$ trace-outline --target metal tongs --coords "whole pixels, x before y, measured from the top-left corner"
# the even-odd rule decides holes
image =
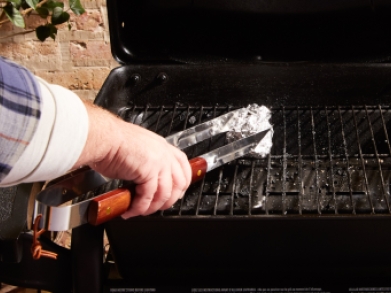
[[[77,203],[72,203],[73,199],[90,192],[110,181],[97,172],[87,167],[85,167],[71,172],[48,183],[45,189],[36,196],[34,215],[34,219],[39,220],[39,228],[51,231],[65,231],[86,223],[98,225],[122,214],[129,208],[131,200],[131,192],[126,188],[119,188],[98,196],[87,199]],[[269,129],[263,131],[231,143],[200,156],[194,158],[189,161],[192,171],[192,183],[202,179],[207,172],[233,160],[249,153],[264,137]],[[194,145],[218,134],[229,131],[227,122],[237,114],[238,109],[170,136],[166,138],[167,142],[181,149]]]

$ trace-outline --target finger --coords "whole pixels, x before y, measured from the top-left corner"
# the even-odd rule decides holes
[[[179,150],[174,147],[176,150],[174,153],[175,156],[179,163],[181,167],[182,172],[185,178],[185,181],[183,187],[183,191],[185,191],[187,189],[191,182],[191,175],[192,177],[191,171],[191,167],[189,163],[188,159],[185,153]]]
[[[136,194],[132,202],[129,210],[121,216],[125,219],[136,216],[143,215],[149,208],[151,204],[158,187],[158,181],[155,179],[151,179],[145,183],[139,184],[135,187]]]
[[[158,180],[158,186],[151,203],[149,207],[146,212],[143,213],[143,215],[148,215],[153,213],[157,211],[171,198],[172,194],[172,184],[173,186],[172,178],[171,174],[172,172],[170,167],[166,167],[165,170],[160,173]]]
[[[159,208],[162,210],[168,209],[168,208],[172,207],[177,200],[183,196],[185,188],[186,188],[186,179],[183,173],[183,171],[179,163],[180,162],[175,162],[172,166],[172,177],[171,179],[173,183],[172,184],[172,188],[171,197]]]

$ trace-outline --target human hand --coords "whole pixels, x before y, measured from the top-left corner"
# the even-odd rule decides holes
[[[150,131],[136,125],[125,122],[106,111],[94,105],[86,104],[90,124],[89,133],[86,145],[75,167],[86,164],[106,177],[133,181],[136,185],[136,194],[132,199],[131,207],[122,217],[127,218],[139,215],[147,215],[171,207],[177,200],[183,196],[190,183],[191,177],[190,165],[185,154],[178,149],[167,143],[165,139]]]

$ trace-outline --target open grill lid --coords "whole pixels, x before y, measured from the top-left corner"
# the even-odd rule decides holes
[[[296,61],[373,62],[388,61],[390,57],[390,43],[391,3],[387,1],[352,0],[348,1],[285,0],[271,1],[251,0],[247,1],[225,0],[207,0],[193,1],[171,0],[167,1],[123,0],[107,0],[112,52],[115,58],[121,63],[127,64],[132,63],[215,62],[239,61],[243,62],[264,61]]]

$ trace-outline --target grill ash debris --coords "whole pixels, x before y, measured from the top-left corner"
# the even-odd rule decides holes
[[[259,106],[256,104],[252,104],[245,108],[239,110],[241,111],[237,111],[233,117],[227,121],[228,128],[231,130],[227,132],[227,138],[228,142],[232,142],[239,139],[244,138],[265,130],[270,129],[270,130],[260,142],[255,146],[251,152],[251,155],[257,156],[264,157],[269,154],[272,146],[272,138],[274,132],[271,123],[270,125],[271,111],[267,107],[263,106]]]

